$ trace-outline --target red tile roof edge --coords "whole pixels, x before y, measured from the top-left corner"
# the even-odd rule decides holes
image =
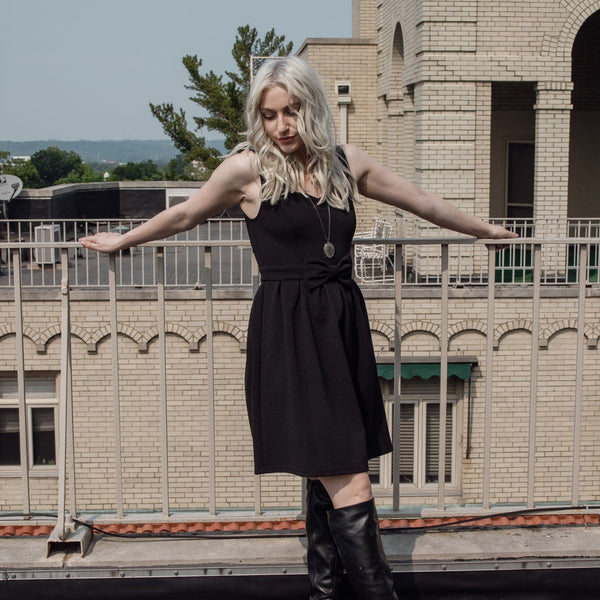
[[[533,515],[511,515],[458,517],[420,518],[384,518],[380,519],[380,526],[382,530],[428,528],[455,527],[467,528],[471,527],[484,528],[510,527],[575,526],[600,525],[600,514],[547,514]],[[305,520],[284,520],[277,521],[179,522],[151,523],[118,523],[94,525],[97,529],[110,534],[134,534],[138,535],[163,533],[167,534],[209,532],[287,531],[305,530]],[[54,529],[54,525],[16,525],[4,526],[0,525],[0,537],[49,536]]]

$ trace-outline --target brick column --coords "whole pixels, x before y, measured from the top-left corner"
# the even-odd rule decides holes
[[[475,212],[476,132],[477,89],[475,82],[463,81],[432,81],[415,84],[415,143],[414,167],[416,184],[426,190],[440,195],[458,207],[470,213]],[[438,252],[436,248],[423,246],[416,249],[415,270],[422,271],[421,262],[425,265],[431,264],[431,255]],[[421,221],[417,221],[416,237],[437,237],[448,233]],[[471,259],[466,255],[473,250],[463,247],[459,258],[457,247],[453,249],[450,266],[451,272],[457,272],[458,260],[467,265]]]
[[[572,107],[571,100],[572,82],[539,82],[536,89],[535,146],[534,207],[534,217],[538,222],[535,233],[536,237],[561,237],[566,235],[566,220],[568,216],[568,186],[569,164],[570,120]],[[566,247],[557,248],[559,255],[554,255],[552,262],[559,266],[557,275],[561,275],[561,265],[565,265],[566,257]],[[542,258],[542,269],[553,269],[555,265],[551,265]]]
[[[542,218],[546,221],[563,224],[567,218],[568,196],[569,152],[572,83],[539,82],[537,87],[535,127],[535,167],[534,190],[534,218]],[[543,232],[544,235],[564,235],[564,229],[556,229],[557,225],[546,225]],[[538,236],[542,236],[542,231],[537,231]]]

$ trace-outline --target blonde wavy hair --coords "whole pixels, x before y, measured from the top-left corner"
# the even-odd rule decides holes
[[[285,57],[266,60],[254,77],[246,103],[246,141],[237,147],[252,149],[256,154],[259,172],[262,177],[261,198],[274,204],[293,191],[307,195],[304,189],[305,173],[310,173],[321,192],[319,203],[328,202],[332,207],[349,210],[349,198],[358,198],[356,184],[347,164],[336,151],[333,119],[329,109],[325,90],[317,73],[303,60],[297,57]],[[266,134],[262,121],[261,104],[263,93],[273,85],[280,85],[288,92],[290,108],[297,116],[297,130],[307,150],[308,162],[306,166],[295,156],[283,153]]]

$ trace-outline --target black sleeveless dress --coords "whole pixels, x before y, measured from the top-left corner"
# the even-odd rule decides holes
[[[246,372],[246,398],[254,450],[255,473],[285,472],[307,477],[326,476],[366,472],[368,460],[391,451],[392,447],[385,417],[365,303],[359,288],[352,278],[351,245],[356,223],[352,201],[348,212],[331,208],[331,241],[337,250],[330,260],[323,254],[324,234],[313,204],[318,200],[294,192],[274,206],[264,200],[255,219],[246,218],[248,232],[261,274],[261,283],[254,300],[249,321]],[[324,203],[317,208],[326,232],[329,224],[328,206]]]

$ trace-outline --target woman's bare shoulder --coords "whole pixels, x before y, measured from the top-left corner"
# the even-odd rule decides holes
[[[227,172],[228,175],[233,175],[243,180],[251,180],[258,177],[258,169],[256,156],[254,152],[249,150],[243,150],[241,151],[226,157],[216,171]]]
[[[350,169],[355,180],[359,181],[367,170],[368,170],[371,158],[368,154],[359,147],[353,144],[346,143],[342,147],[349,165]]]
[[[208,184],[213,185],[219,185],[230,190],[239,198],[239,202],[243,210],[249,215],[257,214],[260,201],[260,191],[261,185],[256,155],[252,150],[243,150],[225,158],[219,167],[214,172]]]

